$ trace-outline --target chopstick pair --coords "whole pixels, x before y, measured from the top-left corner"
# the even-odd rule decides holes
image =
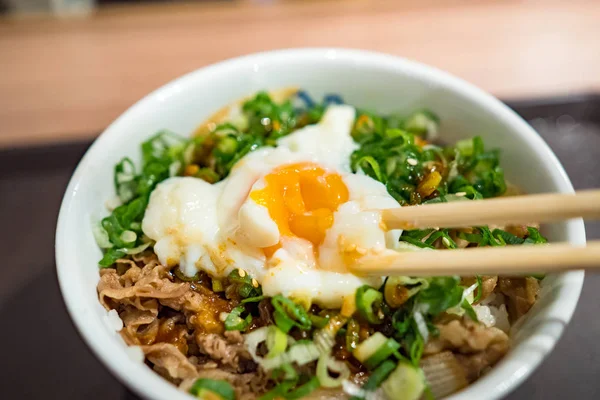
[[[402,252],[386,251],[375,254],[368,254],[359,258],[351,268],[356,274],[377,275],[440,276],[447,275],[522,275],[580,269],[600,268],[600,241],[592,241],[580,246],[564,243],[557,243],[542,245],[468,248],[441,252],[435,251]],[[600,219],[600,190],[589,190],[568,194],[546,194],[515,196],[474,201],[461,201],[381,210],[382,221],[388,229],[458,228],[489,225],[525,224],[534,222],[545,223],[580,217],[587,219]]]

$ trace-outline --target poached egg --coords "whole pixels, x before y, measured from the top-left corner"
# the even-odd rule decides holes
[[[160,183],[153,192],[142,223],[143,232],[156,242],[154,250],[162,263],[169,266],[178,265],[184,274],[191,276],[202,270],[217,278],[225,277],[234,269],[242,269],[262,285],[263,293],[268,296],[281,295],[307,298],[324,308],[339,308],[345,296],[353,296],[357,288],[365,284],[377,287],[382,283],[382,278],[364,278],[350,273],[347,267],[352,260],[370,250],[394,248],[402,231],[386,231],[379,213],[371,210],[398,206],[383,184],[363,174],[351,174],[349,163],[351,153],[357,148],[350,134],[355,118],[355,109],[347,105],[329,106],[320,123],[302,128],[279,140],[276,148],[262,148],[248,154],[235,165],[226,179],[213,185],[195,177],[174,177]]]

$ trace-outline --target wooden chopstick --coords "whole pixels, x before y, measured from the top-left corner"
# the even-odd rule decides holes
[[[568,194],[558,193],[514,196],[473,201],[459,201],[409,207],[403,207],[382,210],[382,220],[388,229],[456,228],[489,225],[525,224],[534,222],[539,223],[550,222],[579,217],[590,219],[600,219],[600,190],[589,190]]]
[[[497,247],[482,247],[441,251],[431,250],[398,252],[391,250],[387,250],[377,253],[369,253],[357,259],[350,268],[356,275],[370,275],[383,276],[396,275],[419,276],[445,276],[452,275],[471,276],[479,274],[484,275],[525,275],[542,272],[546,273],[578,269],[600,269],[600,241],[589,241],[586,246],[577,246],[567,243]]]

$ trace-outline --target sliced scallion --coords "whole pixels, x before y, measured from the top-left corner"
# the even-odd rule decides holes
[[[114,247],[114,244],[110,242],[109,236],[105,229],[101,225],[100,223],[92,223],[92,232],[94,236],[96,242],[100,248],[104,249],[108,249]]]
[[[290,347],[287,352],[277,355],[272,358],[266,358],[260,362],[261,366],[266,370],[272,370],[280,367],[285,364],[296,363],[301,366],[318,359],[320,354],[318,349],[315,344],[311,342],[305,343],[296,343]]]
[[[317,362],[316,373],[321,386],[328,388],[340,387],[343,381],[349,378],[351,372],[345,362],[336,360],[329,355],[326,354],[322,354]],[[336,379],[331,376],[329,371],[333,372],[337,375]]]
[[[329,318],[316,315],[312,314],[309,315],[309,316],[314,327],[320,329],[326,326],[329,320]]]
[[[232,386],[227,382],[223,380],[215,380],[203,378],[196,380],[190,389],[190,393],[200,399],[214,399],[213,395],[222,400],[235,400],[235,392]]]
[[[279,317],[280,322],[283,324],[283,327],[278,324],[276,319],[277,325],[285,332],[289,331],[290,320],[292,324],[303,330],[309,330],[312,324],[311,320],[306,310],[302,306],[297,304],[291,300],[281,295],[277,295],[271,298],[271,302],[275,310]]]
[[[400,344],[396,340],[389,338],[370,356],[365,360],[363,364],[369,369],[373,369],[387,359],[393,354],[400,348]]]
[[[211,286],[212,286],[212,290],[215,292],[221,292],[225,290],[223,284],[222,280],[213,278]]]
[[[280,354],[284,353],[287,347],[287,335],[282,331],[274,325],[270,325],[267,335],[267,341],[266,341],[269,352],[265,358],[272,358]]]
[[[366,392],[368,392],[376,390],[392,372],[396,367],[396,362],[388,360],[383,363],[371,373],[368,380],[362,388]],[[364,397],[354,396],[349,400],[359,400]],[[396,398],[396,394],[395,396],[390,398]]]
[[[245,312],[245,307],[241,306],[236,307],[228,314],[224,324],[227,331],[243,331],[247,329],[250,325],[252,321],[252,317],[250,313],[244,318],[241,317],[241,314]]]
[[[288,314],[283,313],[278,310],[276,310],[273,314],[274,321],[277,327],[283,331],[283,332],[288,333],[294,326],[295,325],[293,320],[286,315]]]
[[[296,385],[296,380],[292,380],[290,381],[286,381],[282,382],[269,391],[262,395],[258,400],[270,400],[286,398],[286,394]]]
[[[346,349],[351,352],[355,350],[359,343],[360,339],[359,334],[360,330],[360,326],[356,320],[350,319],[347,324],[346,335]]]
[[[384,347],[388,339],[388,338],[379,332],[376,332],[368,338],[357,346],[353,353],[354,357],[362,363],[365,364],[369,358],[376,354],[379,349]]]
[[[467,316],[473,320],[473,321],[478,322],[478,318],[476,313],[473,307],[468,301],[467,299],[464,299],[461,304],[462,310],[463,308]]]
[[[372,324],[379,324],[383,322],[380,306],[383,301],[383,297],[382,293],[367,285],[365,285],[357,289],[356,294],[356,306],[362,317]]]
[[[244,299],[241,302],[242,304],[253,303],[262,301],[266,297],[261,295],[262,296],[257,296]]]
[[[398,365],[385,381],[380,386],[388,399],[397,398],[398,394],[402,393],[402,399],[409,400],[419,400],[425,388],[425,379],[421,370],[417,367],[405,362],[400,362]]]
[[[126,230],[122,232],[120,237],[123,242],[130,243],[134,243],[137,238],[137,234],[134,232],[130,230]]]
[[[310,377],[309,381],[290,392],[285,395],[285,399],[290,400],[300,399],[309,395],[310,393],[319,388],[320,384],[317,377]]]

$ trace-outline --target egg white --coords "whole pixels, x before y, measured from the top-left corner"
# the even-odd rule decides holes
[[[394,248],[401,231],[386,232],[382,227],[379,213],[369,210],[399,206],[388,193],[384,185],[365,175],[350,173],[349,157],[357,147],[350,134],[355,116],[355,108],[345,105],[328,107],[320,123],[304,127],[279,140],[277,148],[262,148],[247,155],[236,164],[227,178],[216,184],[210,184],[199,179],[188,177],[173,177],[159,184],[152,194],[142,225],[143,232],[156,242],[154,250],[163,264],[171,266],[178,265],[186,275],[191,276],[201,269],[216,277],[225,277],[234,269],[241,268],[261,283],[265,295],[308,296],[315,303],[327,308],[340,308],[343,297],[354,295],[355,289],[364,284],[379,285],[382,278],[364,279],[348,272],[343,254],[345,247],[350,246],[357,249]],[[251,191],[265,187],[264,177],[276,167],[297,162],[312,162],[340,175],[349,192],[349,201],[341,205],[335,213],[333,226],[329,229],[323,242],[315,252],[312,243],[298,237],[283,237],[265,207],[248,198]],[[261,249],[278,243],[282,246],[268,261]]]

